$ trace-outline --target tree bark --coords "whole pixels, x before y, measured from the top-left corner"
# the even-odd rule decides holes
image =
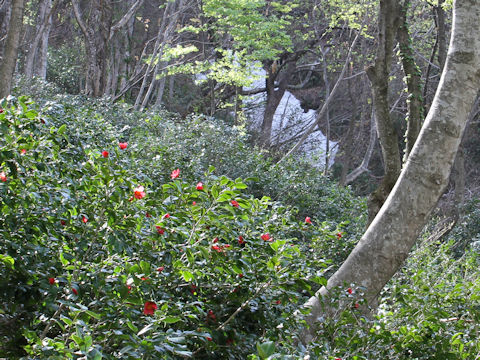
[[[448,183],[451,170],[471,108],[474,103],[480,83],[480,8],[475,0],[455,0],[454,5],[454,17],[451,41],[445,66],[436,95],[418,138],[395,186],[380,211],[346,261],[328,281],[327,286],[321,289],[305,304],[312,309],[306,323],[311,324],[309,333],[304,334],[303,341],[309,342],[315,334],[315,324],[325,312],[323,305],[328,306],[329,292],[336,288],[352,284],[362,287],[368,304],[375,304],[377,297],[384,286],[402,265]]]
[[[23,22],[24,0],[12,0],[12,6],[11,15],[2,61],[0,67],[0,99],[10,94],[17,58],[19,45]]]
[[[405,73],[408,92],[407,107],[407,128],[405,136],[406,144],[404,155],[405,162],[411,151],[420,131],[423,118],[423,103],[422,94],[421,71],[415,62],[412,40],[409,33],[407,18],[407,12],[410,5],[410,1],[406,0],[400,10],[400,25],[397,32],[397,37],[400,49],[400,53],[404,74]]]
[[[395,183],[401,171],[401,163],[400,152],[398,144],[398,136],[390,116],[390,109],[388,100],[389,80],[395,37],[399,23],[399,3],[395,0],[381,0],[380,3],[378,21],[378,41],[375,62],[373,66],[367,69],[367,74],[371,82],[373,93],[373,100],[379,140],[381,146],[384,163],[384,177],[376,190],[369,196],[368,203],[368,223],[372,223],[371,222],[380,209]]]

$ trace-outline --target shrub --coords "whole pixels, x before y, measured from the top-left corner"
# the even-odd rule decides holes
[[[247,186],[244,181],[216,175],[213,166],[201,175],[195,166],[190,167],[145,151],[147,144],[156,143],[152,138],[135,136],[135,130],[125,126],[120,131],[91,108],[49,102],[40,114],[23,98],[11,98],[1,104],[0,123],[4,136],[0,141],[0,237],[0,300],[3,311],[0,318],[3,326],[1,356],[14,358],[26,353],[29,357],[54,359],[77,358],[172,358],[184,356],[213,359],[245,358],[262,336],[274,339],[295,337],[296,320],[291,314],[324,280],[322,270],[327,264],[302,239],[303,232],[314,231],[327,237],[336,236],[329,228],[312,229],[315,225],[296,221],[296,210],[264,197],[259,200],[244,193]]]

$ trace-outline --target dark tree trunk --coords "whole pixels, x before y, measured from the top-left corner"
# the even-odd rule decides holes
[[[264,148],[270,148],[271,144],[272,129],[275,113],[286,90],[289,80],[288,69],[280,74],[274,65],[268,67],[268,74],[266,80],[266,91],[267,97],[263,120],[261,128],[260,141],[260,145]],[[276,81],[278,78],[278,83],[276,87]]]
[[[390,114],[390,108],[388,100],[389,85],[388,84],[395,37],[399,23],[399,3],[395,0],[381,0],[380,3],[378,25],[378,42],[375,62],[374,66],[367,69],[367,74],[372,84],[373,96],[373,100],[378,134],[383,156],[384,164],[384,176],[379,186],[370,196],[368,202],[368,222],[370,223],[379,211],[393,187],[401,171],[401,163],[400,152],[398,144],[398,135],[394,127]]]
[[[407,84],[408,94],[407,105],[408,109],[407,122],[407,130],[405,135],[406,145],[404,155],[405,162],[411,151],[420,131],[423,118],[423,103],[422,94],[421,71],[415,62],[412,40],[410,36],[407,21],[407,12],[410,5],[410,0],[405,1],[400,10],[400,25],[397,32],[397,38],[399,43],[401,60]]]

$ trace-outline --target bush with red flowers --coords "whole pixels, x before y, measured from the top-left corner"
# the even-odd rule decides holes
[[[298,321],[293,312],[325,280],[319,275],[326,264],[315,257],[308,258],[299,237],[304,225],[297,219],[295,211],[267,198],[257,199],[245,193],[247,186],[244,181],[217,175],[213,167],[195,178],[182,168],[168,167],[161,178],[149,176],[154,165],[142,162],[143,151],[137,149],[135,137],[129,137],[128,152],[118,145],[118,130],[96,117],[70,125],[61,122],[66,118],[81,115],[81,108],[76,107],[56,118],[47,108],[41,116],[21,99],[2,104],[1,125],[13,134],[0,143],[0,171],[5,181],[0,181],[0,198],[2,205],[0,220],[0,303],[4,316],[15,330],[0,330],[5,345],[1,347],[0,356],[63,359],[83,357],[95,359],[138,358],[171,358],[194,355],[197,359],[224,358],[245,358],[256,350],[256,344],[263,336],[293,338]],[[270,234],[269,241],[262,241],[262,234]],[[23,148],[31,149],[23,155],[17,150]],[[107,162],[102,151],[110,150]],[[48,126],[39,120],[48,116]],[[282,305],[271,307],[280,298]]]

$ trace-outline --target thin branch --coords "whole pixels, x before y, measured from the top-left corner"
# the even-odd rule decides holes
[[[127,12],[116,24],[111,27],[109,39],[111,39],[117,31],[121,29],[123,26],[127,24],[127,23],[135,13],[139,7],[143,4],[144,0],[137,0],[131,7]]]
[[[362,161],[360,165],[346,176],[345,185],[346,185],[354,181],[359,176],[364,172],[368,171],[368,165],[372,155],[375,143],[377,138],[376,125],[375,117],[373,109],[372,110],[371,124],[370,133],[369,144],[366,152]]]
[[[232,321],[238,313],[239,313],[248,305],[250,301],[256,297],[266,288],[270,285],[272,280],[269,280],[269,281],[265,283],[257,289],[257,291],[248,299],[243,302],[240,307],[236,309],[236,310],[227,320],[217,327],[216,331],[219,331],[224,329],[226,325]]]

